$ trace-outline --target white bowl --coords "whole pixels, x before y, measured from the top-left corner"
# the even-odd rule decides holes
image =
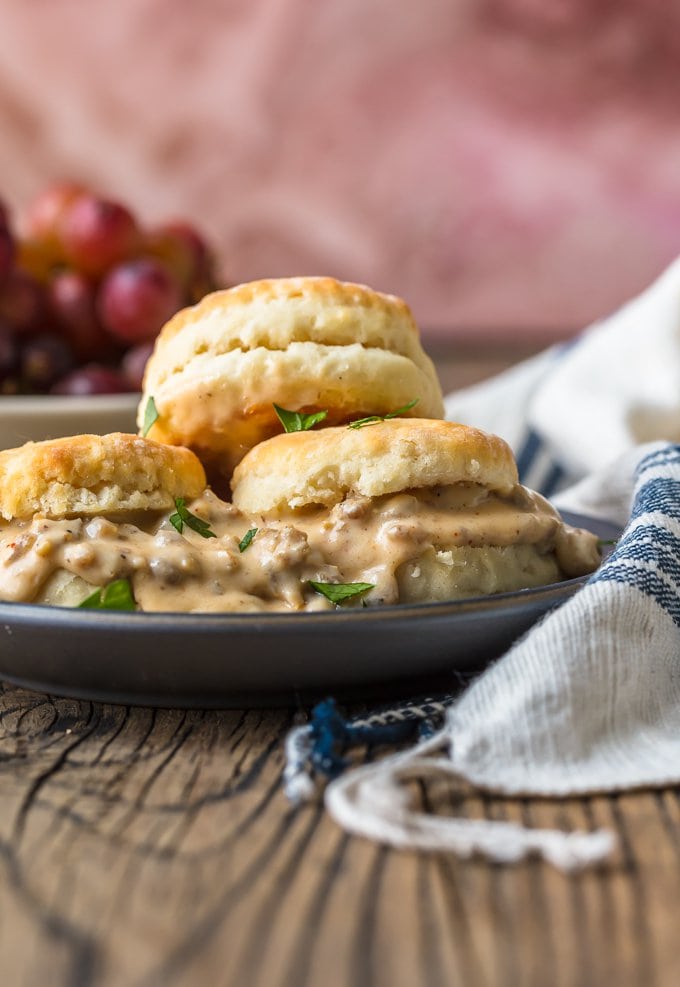
[[[118,431],[127,432],[136,432],[136,411],[140,398],[139,394],[117,394],[81,397],[59,396],[32,396],[0,397],[0,448],[14,448],[30,440],[34,441],[84,433],[101,434]]]

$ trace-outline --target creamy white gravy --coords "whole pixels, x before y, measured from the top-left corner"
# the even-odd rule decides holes
[[[375,585],[363,598],[368,605],[400,602],[400,575],[408,563],[414,573],[419,559],[461,548],[482,549],[487,546],[534,546],[537,554],[550,560],[555,579],[585,574],[596,568],[600,560],[596,536],[565,525],[545,499],[519,485],[508,497],[497,496],[474,484],[460,484],[372,498],[353,496],[332,508],[316,508],[271,518],[247,515],[208,492],[186,505],[190,512],[208,522],[216,537],[204,538],[186,526],[180,535],[168,520],[169,514],[148,514],[120,520],[110,516],[87,519],[13,521],[0,526],[0,600],[53,603],[45,589],[56,574],[65,572],[84,581],[82,599],[89,589],[128,577],[138,606],[145,611],[195,611],[320,610],[334,606],[310,587],[309,581],[336,583],[365,582]],[[239,543],[250,528],[259,529],[247,549],[239,551]]]

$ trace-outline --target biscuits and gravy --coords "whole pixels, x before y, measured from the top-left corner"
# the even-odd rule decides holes
[[[541,585],[594,571],[600,560],[596,536],[568,526],[544,498],[520,485],[513,453],[503,440],[471,427],[444,421],[440,386],[407,306],[398,299],[327,278],[298,278],[254,283],[214,294],[174,317],[162,331],[148,369],[140,410],[140,427],[151,399],[155,410],[148,436],[90,435],[33,443],[0,454],[0,600],[70,606],[95,605],[108,586],[124,583],[132,606],[144,611],[306,611],[332,608],[340,602],[356,607],[456,599]],[[299,418],[300,429],[284,433],[276,406]],[[209,488],[206,471],[222,494],[231,478],[231,502]]]
[[[416,413],[421,418],[443,418],[443,399],[435,368],[421,346],[418,327],[408,306],[400,298],[323,276],[260,280],[209,294],[199,304],[181,311],[162,329],[146,369],[138,425],[142,428],[145,403],[152,395],[160,416],[149,433],[153,439],[193,448],[214,480],[228,476],[249,448],[282,430],[273,405],[307,413],[325,411],[327,425],[341,424],[366,415],[384,415],[418,398]]]

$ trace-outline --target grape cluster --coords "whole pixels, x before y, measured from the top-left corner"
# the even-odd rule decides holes
[[[0,203],[0,395],[48,393],[82,395],[140,390],[145,365],[160,327],[181,307],[195,302],[217,286],[212,254],[202,236],[187,222],[175,222],[144,230],[124,205],[101,197],[79,184],[55,184],[46,189],[29,205],[21,237],[14,232],[6,208]]]

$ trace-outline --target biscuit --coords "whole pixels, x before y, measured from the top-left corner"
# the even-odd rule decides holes
[[[466,482],[479,484],[494,492],[510,492],[518,481],[517,467],[510,447],[500,438],[471,427],[445,421],[397,418],[360,428],[340,427],[278,435],[253,448],[236,468],[232,480],[233,502],[242,511],[266,514],[316,505],[332,506],[351,494],[376,497],[404,490]]]
[[[0,452],[0,516],[6,520],[31,518],[35,513],[50,518],[167,509],[173,507],[175,497],[193,498],[204,490],[206,483],[204,470],[196,456],[187,449],[169,446],[134,435],[114,433],[105,436],[83,435],[26,444],[21,447]]]
[[[385,415],[417,399],[414,412],[425,419],[443,417],[442,391],[433,364],[421,347],[418,328],[407,304],[397,297],[322,276],[256,281],[207,295],[199,304],[176,314],[160,333],[146,371],[138,422],[141,429],[148,398],[153,396],[159,415],[149,434],[159,441],[190,446],[210,469],[227,476],[250,447],[282,430],[273,405],[306,413],[328,410],[327,426],[372,414]]]

